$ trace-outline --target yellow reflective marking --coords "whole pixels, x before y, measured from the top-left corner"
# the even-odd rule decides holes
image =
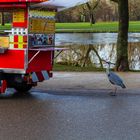
[[[19,35],[18,38],[18,42],[21,43],[23,42],[23,36]]]

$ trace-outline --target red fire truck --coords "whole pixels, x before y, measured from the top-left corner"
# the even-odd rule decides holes
[[[69,0],[0,0],[0,18],[3,22],[3,17],[7,17],[5,19],[7,24],[0,29],[0,94],[5,93],[7,88],[13,88],[20,92],[26,92],[34,86],[36,86],[38,82],[43,82],[41,81],[47,80],[52,77],[53,73],[52,72],[54,56],[54,51],[56,50],[62,52],[63,49],[59,48],[55,48],[55,15],[57,10],[65,8],[69,8],[79,4],[87,2],[89,0],[77,0],[73,1]],[[8,27],[5,30],[4,27]]]
[[[7,88],[14,88],[20,92],[25,92],[31,89],[32,87],[37,85],[37,82],[41,82],[48,79],[52,77],[52,71],[54,55],[54,50],[57,48],[54,48],[55,44],[55,17],[56,9],[47,6],[39,8],[37,7],[38,3],[45,1],[43,0],[0,0],[0,6],[1,18],[5,13],[6,17],[8,29],[2,30],[0,32],[0,93],[5,93]]]

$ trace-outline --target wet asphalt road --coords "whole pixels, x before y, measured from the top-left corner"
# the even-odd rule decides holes
[[[112,87],[105,88],[108,84],[105,79],[104,75],[101,73],[96,73],[96,77],[97,75],[102,78],[95,79],[95,81],[99,80],[103,88],[96,84],[96,87],[90,88],[90,84],[94,85],[87,75],[94,77],[95,74],[85,73],[87,86],[81,82],[82,78],[78,78],[79,74],[74,75],[75,73],[68,75],[68,73],[64,73],[64,77],[57,76],[49,82],[50,81],[39,84],[37,88],[31,89],[30,94],[24,95],[9,95],[1,97],[0,106],[0,140],[140,140],[140,91],[137,86],[137,88],[133,88],[131,87],[125,90],[118,89],[118,96],[114,97],[110,96],[109,93]],[[134,75],[129,74],[128,77],[131,76],[135,79],[139,75]],[[73,80],[72,74],[77,78],[73,81],[76,83],[72,86]],[[56,84],[59,80],[59,89]],[[126,75],[122,75],[125,80]],[[101,88],[96,88],[99,86]],[[66,85],[63,87],[62,85]]]

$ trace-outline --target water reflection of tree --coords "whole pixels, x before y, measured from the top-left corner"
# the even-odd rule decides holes
[[[112,62],[116,62],[116,56],[117,58],[116,51],[116,44],[110,44],[92,45],[93,44],[87,45],[79,45],[75,44],[77,45],[72,45],[66,46],[70,49],[68,51],[64,51],[57,59],[56,61],[57,63],[61,63],[69,65],[84,67],[90,66],[97,67],[103,67],[103,65],[101,61],[101,58]],[[128,50],[129,65],[130,69],[136,70],[140,70],[140,43],[129,43]]]
[[[128,49],[129,47],[128,52],[129,62],[129,66],[131,70],[140,70],[140,46],[139,48],[140,44],[140,43],[130,43]]]
[[[99,60],[101,68],[103,68],[102,60],[95,46],[94,46],[90,44],[89,44],[88,48],[83,61],[83,65],[82,65],[84,68],[89,61],[91,62],[90,54],[92,50],[94,53],[95,53]]]
[[[91,44],[87,45],[75,45],[77,46],[72,45],[68,46],[69,50],[66,52],[65,52],[59,56],[59,60],[58,58],[57,63],[64,63],[70,65],[84,67],[88,66],[92,66],[96,63],[98,62],[94,62],[94,57],[93,59],[91,55],[93,54],[94,51],[94,53],[97,57],[99,61],[101,69],[102,67],[103,69],[103,66],[100,55],[99,56],[98,48],[95,44],[95,46]]]

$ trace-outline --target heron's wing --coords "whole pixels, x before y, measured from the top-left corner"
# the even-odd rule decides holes
[[[123,81],[116,73],[112,72],[111,71],[108,75],[109,81],[114,84],[122,87],[124,86]]]

